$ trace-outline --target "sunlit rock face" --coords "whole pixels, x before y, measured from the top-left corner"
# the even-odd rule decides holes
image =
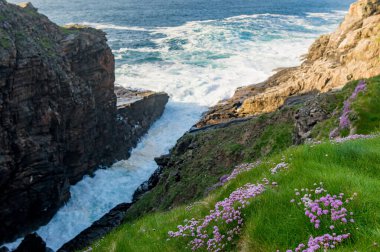
[[[215,124],[235,118],[251,116],[274,111],[281,106],[289,97],[314,91],[325,92],[340,87],[351,80],[371,77],[380,74],[380,0],[360,0],[351,5],[349,12],[337,30],[331,34],[322,36],[313,43],[301,66],[293,68],[283,69],[263,83],[238,89],[232,98],[222,102],[210,109],[203,119],[195,126],[200,127],[210,124]]]
[[[129,151],[137,142],[139,137],[146,132],[152,122],[160,116],[168,99],[166,94],[162,94],[161,102],[150,104],[152,99],[143,99],[139,107],[140,114],[147,116],[133,122],[142,125],[139,131],[130,131],[135,125],[127,127],[118,119],[117,98],[114,92],[114,58],[107,44],[105,35],[102,31],[80,26],[62,28],[49,21],[47,17],[40,15],[31,4],[13,5],[0,0],[0,224],[0,243],[11,240],[47,222],[64,202],[70,197],[69,186],[79,181],[84,175],[92,172],[101,165],[110,165],[113,161],[129,157]],[[144,114],[144,104],[152,107]]]

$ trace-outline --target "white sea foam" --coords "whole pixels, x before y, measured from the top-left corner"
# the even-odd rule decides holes
[[[171,97],[164,115],[154,125],[133,151],[129,160],[119,162],[106,170],[98,170],[93,177],[86,177],[71,189],[72,197],[66,205],[61,208],[49,224],[41,228],[37,231],[47,242],[48,246],[56,249],[90,225],[118,203],[130,201],[133,193],[137,186],[147,179],[157,167],[153,158],[166,153],[175,143],[178,138],[196,122],[207,107],[222,99],[230,97],[237,87],[263,81],[277,68],[297,65],[300,61],[300,57],[319,34],[332,31],[345,14],[344,13],[318,14],[309,13],[306,18],[290,16],[267,14],[238,16],[220,20],[195,21],[176,27],[165,27],[153,29],[93,23],[84,23],[97,28],[106,29],[143,31],[162,37],[151,40],[158,48],[143,47],[139,48],[122,48],[113,51],[117,59],[121,60],[116,70],[116,83],[134,88],[142,88],[169,93]],[[142,55],[153,52],[159,54],[160,60],[151,62],[147,60],[137,64],[126,63],[122,61],[132,51]],[[318,18],[326,24],[314,24],[310,19]],[[121,38],[109,37],[111,44]],[[17,242],[10,246],[17,246]]]
[[[144,47],[131,50],[124,48],[115,51],[117,59],[121,59],[125,53],[130,51],[143,53],[148,52],[158,52],[162,61],[156,62],[145,62],[141,64],[123,64],[116,71],[118,83],[125,83],[133,87],[145,87],[149,89],[168,92],[175,101],[194,102],[204,106],[211,106],[221,99],[230,97],[237,87],[263,81],[271,74],[273,69],[300,64],[299,56],[305,54],[309,46],[318,35],[333,30],[343,15],[333,14],[323,16],[323,20],[334,19],[324,26],[314,24],[309,20],[301,17],[269,14],[247,15],[232,17],[222,20],[193,21],[177,27],[165,27],[152,29],[151,33],[164,35],[162,37],[153,40],[158,47],[154,49]],[[178,47],[173,49],[173,44]]]
[[[71,198],[67,204],[59,210],[49,224],[40,228],[37,232],[45,240],[49,247],[56,250],[66,242],[74,237],[93,222],[98,219],[116,205],[123,202],[130,202],[133,194],[135,190],[142,182],[146,181],[157,167],[154,158],[168,152],[170,147],[174,145],[177,139],[187,130],[192,126],[193,122],[199,118],[201,110],[197,104],[191,104],[170,102],[167,107],[161,119],[154,124],[147,135],[143,137],[141,141],[136,148],[132,151],[130,159],[115,163],[111,168],[97,170],[94,177],[87,176],[81,181],[71,188]],[[8,244],[9,248],[15,248],[21,240],[21,239],[11,244]],[[179,118],[174,121],[173,118]]]
[[[123,26],[111,24],[105,23],[84,22],[83,22],[79,24],[92,27],[97,29],[108,30],[110,29],[115,30],[121,30],[138,31],[148,31],[148,29],[142,27],[130,26]],[[69,25],[73,23],[68,24]]]
[[[321,18],[331,20],[335,19],[336,20],[341,20],[342,16],[346,15],[347,13],[347,11],[334,11],[330,12],[314,13],[306,13],[307,15],[307,17]]]

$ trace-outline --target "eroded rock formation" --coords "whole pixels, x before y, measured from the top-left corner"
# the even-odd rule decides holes
[[[60,27],[49,21],[47,17],[40,15],[31,4],[13,5],[0,0],[0,223],[0,243],[10,240],[31,230],[48,221],[62,204],[70,197],[69,186],[79,181],[84,174],[89,174],[101,165],[109,165],[116,160],[127,158],[130,150],[155,119],[161,115],[168,98],[166,94],[141,95],[138,105],[131,103],[127,106],[117,108],[117,98],[114,92],[114,57],[106,42],[106,35],[101,31],[84,27]],[[136,95],[132,93],[120,95],[121,100]],[[137,114],[139,118],[131,118]]]
[[[360,0],[351,6],[349,12],[337,30],[331,34],[322,36],[311,46],[304,62],[298,67],[284,69],[280,71],[266,81],[255,85],[239,88],[231,99],[222,102],[210,109],[203,119],[195,126],[200,127],[227,121],[231,119],[250,116],[274,111],[284,104],[285,100],[289,97],[313,91],[325,92],[345,85],[347,81],[371,77],[380,74],[380,0]]]

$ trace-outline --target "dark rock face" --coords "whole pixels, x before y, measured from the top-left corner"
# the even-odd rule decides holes
[[[323,121],[331,117],[334,112],[329,108],[330,104],[335,104],[335,91],[330,92],[316,95],[313,99],[309,99],[297,112],[295,116],[295,125],[294,144],[301,144],[307,139],[311,138],[311,134],[313,129],[318,123]]]
[[[142,183],[136,190],[133,195],[133,199],[132,202],[136,202],[138,200],[147,192],[154,188],[158,183],[160,179],[160,176],[162,171],[162,166],[155,170],[155,171],[148,180]]]
[[[121,224],[125,216],[125,212],[129,209],[132,204],[130,203],[122,203],[114,208],[100,219],[92,224],[91,226],[83,231],[74,238],[62,246],[58,251],[61,252],[66,252],[77,251],[82,249],[88,246],[93,242],[102,237],[113,229]]]
[[[140,137],[146,133],[153,122],[162,115],[166,104],[169,98],[166,93],[156,93],[149,91],[142,91],[130,90],[117,86],[114,89],[118,99],[117,110],[117,128],[118,136],[115,140],[115,145],[121,147],[116,151],[120,153],[115,156],[125,155],[126,152],[129,155],[130,146],[136,146]]]
[[[13,251],[16,252],[46,252],[50,250],[46,247],[46,243],[44,242],[42,238],[35,233],[34,233],[26,236],[16,250]]]
[[[47,17],[39,14],[31,4],[24,4],[20,7],[0,0],[0,224],[0,244],[27,233],[48,221],[65,201],[70,197],[69,186],[77,182],[86,174],[92,173],[99,165],[110,165],[116,160],[128,158],[130,150],[155,119],[161,115],[168,98],[166,94],[153,94],[141,98],[139,103],[117,109],[117,100],[114,90],[114,59],[103,32],[85,27],[60,27],[49,21]]]
[[[3,246],[4,247],[0,247],[0,252],[9,252],[10,251],[7,247]]]

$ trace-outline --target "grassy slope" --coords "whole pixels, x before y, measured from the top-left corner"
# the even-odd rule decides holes
[[[177,149],[182,149],[181,145],[192,145],[196,147],[192,148],[187,148],[183,151],[174,150],[171,161],[172,165],[163,170],[160,182],[152,191],[148,193],[130,209],[127,218],[134,219],[142,213],[153,210],[164,210],[200,199],[204,196],[207,188],[217,183],[220,177],[226,174],[230,174],[234,166],[246,161],[251,161],[264,156],[279,152],[292,145],[294,118],[295,108],[288,108],[278,112],[261,116],[261,117],[239,124],[220,129],[207,131],[194,134],[189,134],[182,138],[180,143]]]
[[[341,192],[350,195],[355,192],[359,194],[348,210],[355,212],[357,230],[351,230],[353,239],[346,243],[340,251],[376,251],[371,245],[375,242],[380,243],[380,198],[378,194],[380,190],[380,138],[368,140],[359,140],[338,144],[325,143],[317,146],[306,145],[288,149],[283,153],[290,165],[289,170],[275,175],[270,175],[269,169],[273,167],[273,163],[279,163],[282,156],[278,154],[256,169],[243,174],[233,181],[217,191],[211,196],[188,207],[181,207],[169,212],[157,213],[146,216],[132,223],[126,224],[93,246],[95,251],[190,251],[186,248],[186,239],[172,239],[168,241],[167,231],[173,230],[186,219],[197,218],[204,216],[217,200],[221,200],[228,196],[234,189],[248,182],[259,182],[264,176],[279,182],[279,187],[268,191],[254,200],[245,211],[246,226],[240,240],[235,242],[230,251],[274,251],[279,248],[282,252],[288,248],[294,248],[296,244],[307,241],[309,234],[315,233],[300,209],[289,202],[294,196],[294,188],[312,187],[314,183],[322,181],[329,192],[337,194]]]
[[[310,234],[315,234],[302,211],[289,202],[294,196],[294,188],[312,187],[315,182],[323,181],[326,189],[335,194],[342,192],[349,195],[356,192],[360,195],[352,202],[349,210],[355,212],[357,229],[351,230],[352,238],[336,251],[378,251],[379,247],[373,247],[374,242],[380,243],[380,191],[380,137],[375,139],[350,141],[342,144],[334,144],[327,142],[317,146],[307,145],[291,147],[279,154],[275,154],[287,146],[283,146],[278,150],[269,152],[266,161],[256,169],[241,175],[235,180],[213,192],[210,196],[188,206],[178,207],[168,212],[157,212],[127,223],[92,246],[96,251],[187,251],[186,247],[187,241],[183,239],[168,239],[167,231],[173,230],[186,219],[194,218],[201,218],[206,215],[216,202],[228,196],[232,191],[248,182],[254,183],[260,181],[264,177],[275,180],[280,184],[278,188],[269,190],[255,200],[245,211],[245,229],[239,240],[235,240],[228,250],[233,251],[274,251],[278,248],[282,251],[293,248],[300,242],[306,242]],[[380,93],[380,77],[369,79],[366,93],[361,94],[353,106],[355,112],[352,119],[354,125],[359,133],[366,133],[378,131],[380,119],[379,97]],[[245,160],[249,149],[262,148],[260,141],[266,142],[266,145],[272,145],[281,140],[271,140],[270,134],[264,131],[256,142],[249,144],[250,148],[240,144],[218,139],[220,144],[225,144],[225,148],[232,154],[244,153]],[[337,127],[342,105],[338,104],[334,117],[316,126],[314,133],[320,139],[326,138],[330,130],[324,127],[332,128]],[[269,171],[284,155],[290,165],[290,170],[272,176]],[[357,83],[353,82],[337,95],[339,101],[349,96]],[[210,139],[221,136],[216,133]],[[233,136],[241,139],[241,131],[239,136]]]

